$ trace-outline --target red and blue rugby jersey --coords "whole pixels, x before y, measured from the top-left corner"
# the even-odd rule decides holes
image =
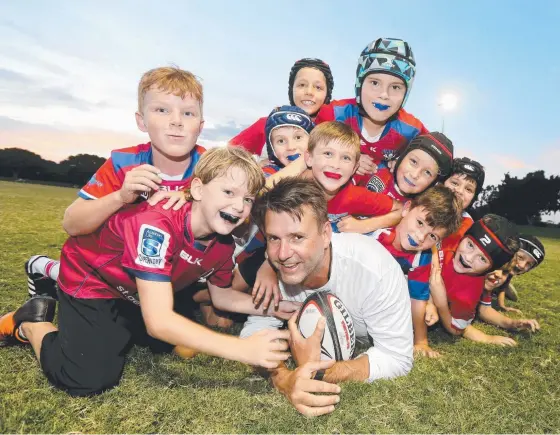
[[[263,117],[258,119],[255,123],[248,127],[230,140],[228,144],[235,146],[239,146],[254,154],[260,156],[266,143],[265,128],[267,117]]]
[[[396,249],[393,245],[396,235],[395,227],[378,230],[372,233],[372,237],[376,238],[388,251],[399,264],[403,272],[408,277],[408,282],[409,294],[411,298],[419,300],[429,300],[429,271],[431,267],[432,254],[430,250],[415,252],[404,251]],[[427,276],[423,271],[427,268],[428,272]]]
[[[69,238],[63,246],[58,283],[62,291],[76,298],[89,299],[109,299],[122,298],[138,304],[136,278],[149,281],[170,282],[176,292],[204,277],[207,277],[209,282],[219,287],[230,287],[232,279],[234,243],[231,235],[214,237],[206,247],[194,240],[191,229],[191,202],[177,210],[164,210],[161,203],[151,207],[146,201],[136,205],[129,206],[114,215],[99,229],[91,234]]]
[[[111,151],[111,156],[97,171],[90,180],[80,191],[78,195],[84,199],[97,199],[119,190],[123,185],[126,173],[138,166],[145,164],[153,165],[152,150],[151,143],[147,143],[131,147]],[[160,186],[160,190],[166,190],[171,191],[178,190],[182,190],[188,186],[195,167],[201,156],[206,151],[203,147],[196,145],[191,152],[191,161],[181,180],[163,180]],[[149,195],[141,195],[145,198]]]
[[[378,141],[372,143],[367,141],[362,135],[363,121],[362,117],[359,113],[359,108],[354,97],[351,99],[337,100],[323,106],[320,110],[315,120],[316,124],[328,121],[340,121],[350,126],[355,132],[359,134],[361,141],[361,152],[369,156],[378,164],[383,160],[390,160],[398,155],[408,144],[413,138],[420,134],[425,134],[429,132],[422,123],[422,122],[401,108],[397,113],[393,120],[387,123]]]
[[[409,199],[400,190],[397,185],[393,174],[387,165],[387,162],[383,162],[378,165],[377,171],[373,174],[368,174],[360,175],[354,174],[352,181],[358,186],[362,186],[373,192],[381,193],[389,196],[397,201],[404,203]]]

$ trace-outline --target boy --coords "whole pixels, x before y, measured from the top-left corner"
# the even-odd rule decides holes
[[[396,157],[407,145],[410,140],[419,134],[428,133],[423,124],[413,116],[407,113],[403,108],[411,89],[416,71],[416,65],[412,51],[408,43],[404,40],[391,38],[379,38],[368,45],[362,52],[358,61],[355,86],[355,99],[334,101],[320,110],[314,122],[318,123],[336,120],[348,124],[360,135],[362,155],[357,173],[361,175],[375,172],[376,166],[383,160],[390,160]]]
[[[458,228],[460,219],[460,208],[458,200],[450,190],[443,186],[437,185],[406,203],[402,211],[402,219],[395,227],[378,230],[372,234],[391,254],[400,265],[404,274],[408,276],[408,287],[411,300],[412,317],[414,330],[414,349],[416,354],[438,358],[439,354],[429,347],[427,338],[426,315],[426,308],[430,295],[429,283],[427,277],[422,272],[423,267],[431,265],[431,248]]]
[[[446,239],[444,243],[448,243],[452,244],[464,236],[465,233],[474,221],[471,216],[467,211],[474,202],[484,187],[485,171],[483,166],[478,162],[465,157],[454,159],[451,174],[445,181],[444,185],[453,191],[459,199],[461,203],[462,213],[462,221],[459,230],[454,234]]]
[[[507,281],[515,267],[515,256],[514,259],[502,267],[487,274],[485,278],[484,289],[483,295],[478,310],[478,314],[480,319],[485,322],[502,328],[508,330],[529,330],[536,333],[541,327],[536,319],[512,319],[500,313],[493,308],[491,303],[492,299],[492,292]],[[497,335],[488,335],[471,324],[465,329],[464,336],[473,341],[490,344],[495,344],[501,346],[516,346],[517,342],[513,338]]]
[[[518,301],[517,293],[514,287],[511,283],[512,277],[524,274],[534,269],[544,261],[545,253],[544,247],[537,237],[527,234],[522,234],[519,236],[520,248],[516,253],[511,271],[504,283],[494,290],[498,293],[498,306],[505,311],[521,313],[521,311],[515,308],[505,306],[505,296],[514,301]]]
[[[432,265],[423,267],[424,277],[429,276],[430,292],[442,323],[446,330],[453,335],[464,335],[467,328],[474,318],[484,288],[485,274],[490,270],[498,269],[510,261],[519,247],[518,235],[514,225],[506,219],[498,215],[488,214],[473,224],[455,245],[445,246],[436,254],[432,256]]]
[[[150,142],[136,146],[112,151],[111,156],[80,191],[79,196],[66,210],[63,221],[63,227],[70,236],[89,234],[97,229],[110,217],[125,205],[146,199],[154,192],[160,190],[171,192],[181,190],[187,186],[196,164],[205,149],[195,144],[204,125],[203,112],[203,87],[193,74],[175,67],[163,67],[150,70],[143,75],[138,86],[138,110],[135,115],[138,128],[149,135]],[[59,262],[43,256],[32,256],[25,266],[28,277],[30,295],[45,294],[56,298],[55,283],[58,277]]]
[[[205,153],[197,164],[188,194],[189,202],[178,211],[164,209],[161,205],[153,207],[146,203],[124,209],[113,216],[99,229],[90,235],[70,237],[63,247],[59,280],[59,330],[52,324],[55,300],[42,296],[31,298],[19,309],[0,318],[0,336],[6,341],[30,342],[45,374],[52,384],[72,395],[80,396],[98,393],[116,385],[122,373],[126,352],[137,337],[144,338],[145,332],[156,341],[149,345],[160,349],[167,343],[167,352],[175,346],[192,348],[209,354],[253,364],[263,364],[273,367],[287,358],[286,345],[275,340],[287,337],[287,333],[265,333],[251,342],[211,331],[174,311],[174,291],[183,289],[205,276],[215,305],[222,309],[264,315],[263,310],[254,309],[248,295],[231,291],[233,242],[230,233],[249,215],[255,196],[265,184],[262,172],[249,153],[240,149],[217,148]],[[275,311],[274,315],[289,318],[289,312]],[[294,307],[282,302],[287,310],[293,311]],[[180,304],[175,304],[178,311],[186,308]]]
[[[295,173],[315,180],[322,188],[326,195],[328,216],[334,232],[347,231],[347,227],[342,224],[344,217],[361,216],[375,216],[377,228],[386,226],[395,219],[393,215],[400,212],[400,205],[395,201],[386,195],[368,191],[367,189],[353,185],[350,180],[359,163],[360,149],[359,137],[348,125],[338,122],[328,122],[315,127],[310,134],[308,148],[303,159],[299,158],[289,166],[275,174],[277,180],[285,178]],[[264,260],[264,248],[262,262],[240,263],[239,268],[240,275],[248,286],[254,285],[260,266],[264,263],[265,269],[269,267]],[[258,280],[263,283],[263,291],[259,286],[253,287],[257,302],[264,293],[264,288],[269,289],[275,276],[272,270],[263,271],[267,279]],[[269,177],[267,184],[271,181]]]
[[[425,191],[450,173],[453,160],[453,144],[444,134],[437,132],[419,135],[411,141],[404,152],[395,160],[388,163],[384,162],[379,165],[376,173],[372,175],[354,175],[353,182],[375,192],[383,193],[402,203]],[[371,219],[364,219],[354,223],[352,228],[355,232],[368,233],[375,229],[375,222]]]
[[[330,104],[334,84],[333,77],[329,65],[320,59],[310,58],[305,58],[295,62],[291,69],[289,76],[288,96],[291,106],[296,106],[306,112],[313,120],[321,107],[325,104]],[[263,117],[258,120],[229,141],[229,144],[242,147],[249,151],[256,156],[260,156],[263,151],[268,135],[265,131],[265,126],[267,118]]]

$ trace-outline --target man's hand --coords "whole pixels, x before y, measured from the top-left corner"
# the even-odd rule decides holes
[[[425,315],[425,322],[427,326],[431,326],[438,322],[439,321],[439,317],[436,306],[432,302],[428,302],[426,306]]]
[[[289,332],[285,330],[275,330],[270,329],[260,331],[245,339],[241,339],[242,346],[239,346],[239,354],[236,359],[247,364],[272,369],[278,367],[279,363],[288,359],[290,355],[287,351],[288,347]]]
[[[325,370],[333,366],[335,362],[333,359],[329,361],[324,361],[310,362],[297,368],[289,374],[285,382],[278,388],[301,414],[307,417],[314,417],[330,413],[335,410],[335,406],[340,400],[339,394],[341,390],[338,385],[322,381],[312,379],[315,373],[320,370]],[[320,395],[316,393],[325,393]]]
[[[337,227],[340,232],[345,232],[360,233],[369,232],[366,230],[364,230],[363,225],[364,220],[357,219],[352,216],[345,216],[337,223]]]
[[[540,326],[537,320],[533,319],[516,319],[518,320],[513,320],[513,328],[520,330],[529,330],[534,333],[535,332],[539,330],[540,330]]]
[[[266,310],[270,304],[271,298],[274,302],[274,306],[277,310],[281,299],[281,295],[277,276],[274,270],[267,260],[265,261],[258,270],[252,292],[253,301],[256,307],[262,302],[262,307]]]
[[[123,185],[119,191],[120,198],[124,205],[132,203],[137,199],[141,192],[159,191],[159,184],[161,184],[162,180],[159,175],[160,173],[159,169],[151,165],[145,164],[137,167],[126,173]]]
[[[301,334],[296,323],[297,313],[290,318],[288,325],[290,336],[289,342],[292,355],[297,365],[300,366],[312,361],[320,361],[321,351],[321,344],[323,337],[326,324],[326,319],[323,317],[320,318],[312,335],[306,339]]]
[[[373,161],[373,160],[370,156],[363,154],[361,154],[359,162],[359,166],[355,173],[358,175],[372,174],[376,172],[377,172],[377,166]]]
[[[504,306],[502,309],[507,312],[511,312],[515,313],[522,314],[522,311],[518,309],[512,307],[508,307]]]
[[[517,346],[517,342],[511,338],[509,337],[493,335],[494,336],[488,336],[486,343],[489,344],[497,345],[502,347],[506,347],[507,346],[512,347]]]
[[[274,310],[271,314],[272,315],[282,320],[287,320],[291,318],[298,311],[301,306],[301,302],[284,301],[280,301],[278,308]]]
[[[148,203],[153,206],[165,199],[169,200],[163,205],[163,209],[167,210],[173,206],[173,210],[178,210],[187,203],[184,191],[163,191],[159,190],[148,199]]]

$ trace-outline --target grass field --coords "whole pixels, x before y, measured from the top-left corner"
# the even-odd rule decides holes
[[[432,337],[435,347],[446,355],[440,360],[419,359],[408,377],[371,384],[348,383],[344,385],[340,404],[332,415],[308,420],[298,414],[284,398],[242,364],[201,356],[185,361],[171,355],[155,356],[138,347],[130,353],[121,384],[113,390],[93,398],[72,398],[52,388],[43,376],[29,347],[0,348],[0,433],[54,433],[80,432],[89,433],[179,433],[183,432],[268,433],[428,433],[540,433],[560,432],[560,231],[524,228],[542,237],[547,251],[547,261],[536,270],[515,280],[521,298],[517,305],[527,317],[536,317],[542,326],[541,332],[534,335],[526,333],[512,334],[519,344],[516,348],[498,348],[451,338],[440,330],[433,331]],[[75,198],[76,190],[55,187],[0,182],[0,220],[2,224],[0,260],[0,312],[14,309],[26,299],[24,262],[32,254],[43,253],[58,258],[65,236],[60,224],[64,209]],[[506,335],[504,331],[484,325],[484,331]]]

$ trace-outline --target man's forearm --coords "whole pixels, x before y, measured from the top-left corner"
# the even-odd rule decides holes
[[[122,208],[123,204],[118,192],[114,192],[101,198],[93,200],[87,200],[80,198],[70,205],[66,210],[64,215],[62,224],[65,231],[71,236],[78,236],[92,233],[97,229],[116,212]]]
[[[355,359],[344,361],[338,361],[330,368],[326,370],[323,378],[326,382],[333,383],[337,383],[350,380],[357,381],[366,381],[369,377],[369,358],[365,354]]]

